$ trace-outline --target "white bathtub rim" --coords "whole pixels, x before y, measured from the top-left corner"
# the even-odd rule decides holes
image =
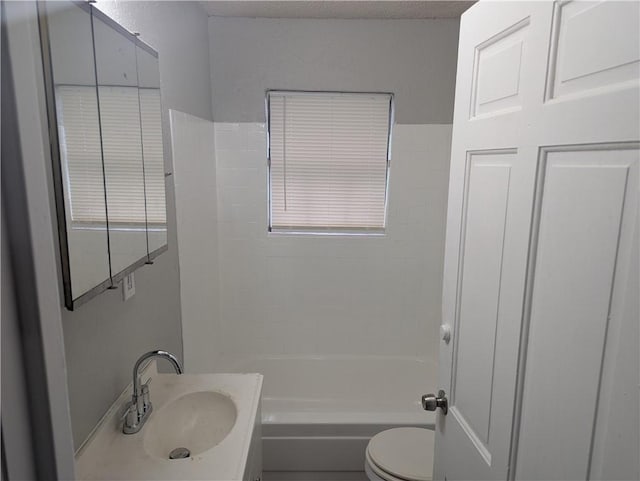
[[[297,354],[281,354],[277,355],[261,355],[237,358],[230,358],[227,367],[234,373],[236,369],[240,369],[247,365],[256,366],[255,362],[266,361],[365,361],[369,362],[374,361],[395,361],[412,362],[430,365],[434,373],[437,372],[437,354],[433,356],[374,355],[340,354],[307,354],[303,355]]]

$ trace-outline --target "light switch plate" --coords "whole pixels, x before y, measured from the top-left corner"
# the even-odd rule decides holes
[[[123,301],[126,301],[132,297],[135,293],[135,282],[134,273],[132,272],[125,277],[122,281]]]

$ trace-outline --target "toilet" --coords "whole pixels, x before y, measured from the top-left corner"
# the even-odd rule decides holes
[[[373,437],[368,444],[365,456],[365,473],[370,481],[432,481],[434,446],[434,431],[422,428],[408,427],[401,427],[387,430],[379,433]]]

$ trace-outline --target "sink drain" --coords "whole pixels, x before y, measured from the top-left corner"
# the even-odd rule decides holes
[[[190,457],[190,453],[189,449],[182,447],[178,447],[170,452],[169,457],[169,459],[184,459]]]

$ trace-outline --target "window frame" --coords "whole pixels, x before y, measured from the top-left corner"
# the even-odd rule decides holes
[[[378,91],[344,91],[273,89],[266,89],[265,95],[266,141],[267,167],[267,227],[268,235],[280,236],[285,235],[322,236],[369,236],[374,237],[386,235],[388,216],[389,182],[393,131],[395,120],[395,96],[394,92]],[[385,184],[384,215],[382,228],[359,228],[348,227],[344,228],[315,226],[306,228],[302,227],[293,227],[273,228],[272,224],[271,153],[271,122],[270,99],[272,94],[283,95],[289,94],[300,95],[334,95],[389,95],[389,106]]]

